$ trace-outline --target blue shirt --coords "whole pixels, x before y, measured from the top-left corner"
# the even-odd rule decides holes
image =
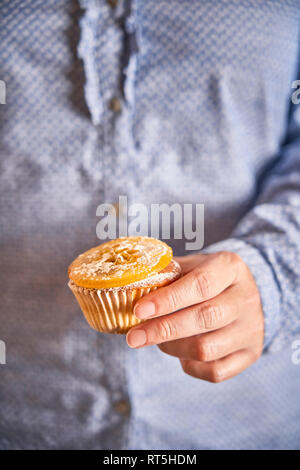
[[[300,447],[300,367],[292,363],[292,342],[300,337],[300,107],[291,103],[293,81],[299,79],[300,9],[299,0],[194,0],[119,1],[115,9],[104,0],[82,0],[78,3],[61,0],[2,0],[0,7],[0,79],[6,82],[6,105],[0,105],[0,176],[1,340],[6,342],[8,364],[0,366],[0,448],[155,449],[272,449]],[[117,203],[119,195],[127,195],[130,203],[204,203],[206,251],[227,250],[238,252],[250,267],[260,289],[265,319],[265,349],[259,361],[234,379],[216,386],[184,375],[178,360],[162,353],[156,346],[130,351],[123,337],[98,334],[89,328],[67,286],[67,266],[77,254],[100,242],[96,237],[96,207],[103,202]],[[184,241],[173,241],[174,254],[184,254]],[[112,97],[121,100],[121,112],[111,110]]]

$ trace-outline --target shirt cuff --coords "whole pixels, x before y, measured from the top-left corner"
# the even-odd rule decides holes
[[[274,339],[280,328],[281,323],[280,314],[280,304],[281,300],[280,289],[277,283],[271,266],[258,249],[252,245],[240,239],[231,238],[211,245],[202,250],[201,253],[214,253],[220,251],[230,251],[239,255],[250,269],[258,287],[260,293],[264,317],[264,350],[268,349]]]

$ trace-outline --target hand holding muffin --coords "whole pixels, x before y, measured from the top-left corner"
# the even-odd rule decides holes
[[[172,282],[178,278],[181,270],[179,264],[172,259],[172,249],[167,245],[159,240],[148,237],[123,237],[97,246],[78,256],[70,266],[68,271],[70,279],[69,286],[76,298],[90,326],[97,331],[107,333],[125,333],[133,326],[144,321],[134,316],[133,311],[134,305],[140,298],[148,293]]]
[[[258,359],[262,353],[264,332],[264,321],[259,292],[254,279],[248,267],[238,255],[228,252],[222,252],[210,255],[200,254],[177,258],[181,266],[183,276],[169,286],[163,287],[156,292],[151,293],[136,303],[134,312],[137,317],[148,321],[142,325],[131,330],[127,336],[127,342],[133,348],[157,344],[163,352],[179,358],[185,372],[194,377],[213,382],[219,382],[230,378],[240,373]]]
[[[244,370],[259,358],[262,352],[264,333],[264,320],[259,292],[254,279],[248,267],[238,255],[228,252],[222,252],[210,255],[200,254],[173,259],[171,247],[160,241],[149,237],[125,237],[105,243],[78,256],[69,268],[70,286],[88,322],[93,329],[106,333],[127,333],[127,342],[130,347],[137,348],[157,344],[163,352],[179,358],[184,371],[191,376],[213,382],[218,382],[231,378]]]

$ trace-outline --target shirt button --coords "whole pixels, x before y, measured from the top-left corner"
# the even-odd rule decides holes
[[[117,6],[118,2],[118,0],[107,0],[108,5],[112,8],[115,8]]]
[[[109,107],[113,112],[117,113],[121,111],[121,101],[117,98],[112,98],[109,103]]]
[[[130,405],[129,401],[125,400],[118,400],[120,401],[116,401],[113,405],[114,410],[118,413],[124,416],[128,416],[130,413]]]

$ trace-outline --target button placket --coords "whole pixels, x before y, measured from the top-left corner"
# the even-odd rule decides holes
[[[116,113],[121,113],[122,103],[119,99],[120,94],[119,85],[122,65],[120,59],[123,49],[123,34],[114,17],[122,15],[123,1],[113,2],[109,1],[105,4],[92,1],[86,9],[80,26],[83,33],[79,49],[79,56],[83,59],[86,76],[85,94],[95,129],[95,135],[98,134],[101,147],[95,145],[95,153],[101,162],[101,172],[102,178],[99,182],[99,190],[101,190],[101,198],[105,201],[116,200],[119,195],[115,187],[114,179],[110,176],[115,165],[117,157],[114,148],[114,122],[117,117]],[[110,344],[108,339],[105,347],[101,341],[103,352],[103,363],[108,374],[100,377],[100,381],[105,380],[105,385],[113,399],[111,405],[111,421],[116,420],[114,413],[124,418],[130,414],[130,403],[119,398],[127,396],[126,373],[126,364],[124,347],[114,337]]]

